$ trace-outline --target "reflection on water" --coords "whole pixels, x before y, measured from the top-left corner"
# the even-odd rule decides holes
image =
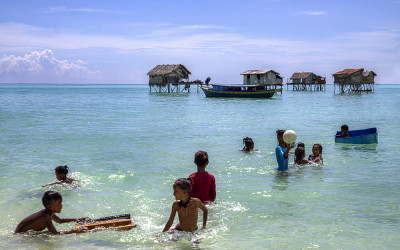
[[[283,191],[286,190],[288,188],[289,182],[288,177],[289,179],[289,174],[285,173],[277,173],[273,180],[275,184],[270,188]]]
[[[377,149],[377,144],[335,144],[339,146],[340,146],[341,150],[344,151],[344,152],[353,150],[363,152],[368,152],[377,153],[376,147]]]

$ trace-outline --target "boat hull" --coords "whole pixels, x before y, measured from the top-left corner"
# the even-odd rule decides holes
[[[378,139],[377,137],[378,133],[376,128],[371,128],[367,129],[357,130],[348,131],[348,133],[350,137],[349,138],[339,137],[335,137],[335,143],[359,144],[373,144],[378,143]],[[337,134],[338,135],[342,132],[338,131]]]
[[[201,87],[206,97],[215,97],[236,98],[271,98],[276,92],[276,90],[271,90],[265,91],[267,90],[259,91],[231,91],[214,91],[211,89],[203,87]]]

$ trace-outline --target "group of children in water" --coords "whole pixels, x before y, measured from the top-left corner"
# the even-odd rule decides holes
[[[206,228],[208,216],[208,210],[206,206],[215,200],[216,196],[216,188],[215,177],[206,171],[209,162],[207,152],[203,151],[197,151],[194,157],[194,162],[197,167],[197,172],[193,173],[187,178],[181,178],[175,181],[173,185],[173,194],[175,198],[170,216],[163,230],[166,233],[171,227],[177,213],[180,221],[172,230],[192,232],[197,231],[198,209],[202,210],[203,214],[203,220],[202,229]],[[86,217],[73,219],[61,219],[55,214],[61,212],[62,208],[62,196],[58,192],[52,191],[46,191],[42,198],[44,209],[30,215],[21,221],[16,228],[15,233],[24,233],[28,231],[41,231],[47,228],[51,234],[60,234],[81,233],[85,231],[81,228],[67,231],[59,232],[55,229],[52,220],[58,223],[77,222],[83,222],[90,219]],[[298,142],[294,153],[295,157],[294,164],[300,165],[316,163],[323,164],[322,151],[322,146],[319,144],[313,144],[312,153],[305,161],[306,156],[304,143]],[[277,172],[286,172],[288,168],[289,151],[294,148],[294,144],[287,144],[283,139],[284,130],[276,130],[278,144],[275,150],[278,164]],[[67,177],[68,169],[67,165],[55,167],[55,172],[58,182],[51,183],[41,187],[45,187],[60,184],[72,184],[79,181]],[[244,146],[242,151],[249,152],[254,151],[254,142],[251,138],[247,137],[243,139]],[[348,137],[348,126],[344,124],[341,128],[342,133],[336,136],[344,137]]]
[[[194,157],[194,162],[197,167],[197,172],[193,173],[187,178],[181,178],[175,181],[173,185],[173,193],[176,201],[173,203],[170,217],[164,228],[163,232],[168,231],[171,227],[177,213],[180,221],[172,230],[191,232],[197,231],[198,209],[203,210],[203,224],[202,229],[206,228],[208,216],[208,210],[205,205],[209,204],[215,200],[216,196],[216,189],[215,178],[212,174],[207,172],[206,168],[209,162],[208,157],[208,153],[204,151],[197,151]],[[44,209],[30,215],[21,221],[16,228],[15,233],[24,233],[30,231],[42,231],[47,228],[51,234],[62,234],[81,233],[86,231],[84,227],[60,232],[54,228],[53,221],[58,223],[79,222],[84,222],[91,219],[86,217],[70,219],[61,219],[55,214],[61,212],[62,208],[62,197],[60,193],[53,191],[46,191],[42,198]],[[41,186],[44,187],[60,184],[73,184],[78,181],[67,177],[68,171],[67,165],[56,167],[55,170],[56,178],[60,181]]]

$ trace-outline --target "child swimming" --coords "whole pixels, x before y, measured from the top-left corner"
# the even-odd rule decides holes
[[[176,214],[178,212],[179,222],[173,230],[183,231],[188,232],[193,232],[197,230],[198,212],[199,207],[203,212],[203,223],[202,230],[206,227],[208,215],[208,210],[199,199],[190,197],[189,194],[191,186],[189,181],[185,178],[181,178],[176,180],[173,186],[174,194],[176,201],[173,203],[171,212],[170,217],[163,230],[164,233],[169,230],[173,223]]]
[[[309,164],[311,163],[303,158],[306,156],[305,151],[306,150],[302,147],[297,147],[295,150],[295,155],[294,164],[300,165]]]
[[[323,150],[322,145],[318,144],[314,144],[312,149],[313,155],[309,155],[309,156],[308,160],[314,163],[318,163],[323,164],[323,159],[321,155]]]
[[[197,151],[194,157],[194,162],[197,166],[197,173],[192,173],[189,177],[191,184],[191,188],[189,194],[192,197],[200,199],[204,203],[202,204],[210,203],[216,199],[216,185],[215,178],[212,174],[207,172],[206,168],[209,162],[208,157],[208,153],[204,151]]]
[[[52,220],[58,223],[78,222],[83,221],[90,218],[85,217],[77,219],[61,219],[54,214],[60,213],[62,209],[62,196],[58,192],[52,191],[48,191],[44,193],[42,198],[42,202],[45,208],[35,213],[30,215],[21,221],[16,228],[15,233],[24,233],[30,230],[35,231],[42,231],[47,228],[52,234],[63,234],[80,233],[84,230],[77,230],[73,229],[68,231],[58,232],[53,225]]]
[[[252,138],[247,137],[243,139],[243,142],[244,146],[242,150],[242,151],[249,152],[253,151],[254,149],[254,143],[252,139]]]
[[[67,165],[62,165],[64,166],[59,166],[55,168],[55,171],[56,177],[59,181],[60,182],[49,183],[51,184],[44,185],[41,187],[45,187],[58,184],[72,184],[74,181],[78,181],[77,180],[70,178],[67,177],[67,176],[69,169]]]

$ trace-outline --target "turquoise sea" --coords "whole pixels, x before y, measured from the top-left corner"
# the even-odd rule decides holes
[[[170,94],[149,93],[148,85],[101,85],[1,84],[0,89],[0,222],[0,249],[104,249],[108,248],[159,249],[359,249],[399,249],[400,242],[400,85],[376,85],[374,93],[357,95],[353,94],[334,94],[332,84],[323,92],[295,92],[286,90],[270,99],[209,99],[192,87],[192,93]],[[177,242],[168,241],[171,235],[159,235],[168,219],[173,201],[172,185],[176,178],[185,177],[197,170],[192,159],[197,150],[206,150],[210,156],[209,172],[215,175],[217,184],[217,199],[209,208],[208,229],[195,235],[186,235]],[[13,235],[16,225],[28,215],[42,209],[41,198],[46,190],[55,190],[63,195],[63,211],[58,215],[62,218],[89,217],[94,218],[130,212],[140,226],[129,232],[105,231],[75,235],[53,236],[46,235],[36,236]],[[277,165],[274,152],[276,143],[276,129],[291,129],[297,131],[298,141],[305,142],[307,157],[314,143],[322,143],[324,165],[290,170],[289,176],[278,176],[274,169]],[[346,145],[334,143],[334,134],[344,122],[352,129],[377,127],[379,144],[371,145]],[[80,188],[57,186],[42,189],[42,185],[55,181],[54,167],[65,164],[71,168],[70,177],[80,180]],[[253,138],[257,152],[241,153],[242,139],[247,136]],[[58,230],[68,230],[74,227],[74,223],[54,224]],[[199,225],[203,219],[200,212]]]

